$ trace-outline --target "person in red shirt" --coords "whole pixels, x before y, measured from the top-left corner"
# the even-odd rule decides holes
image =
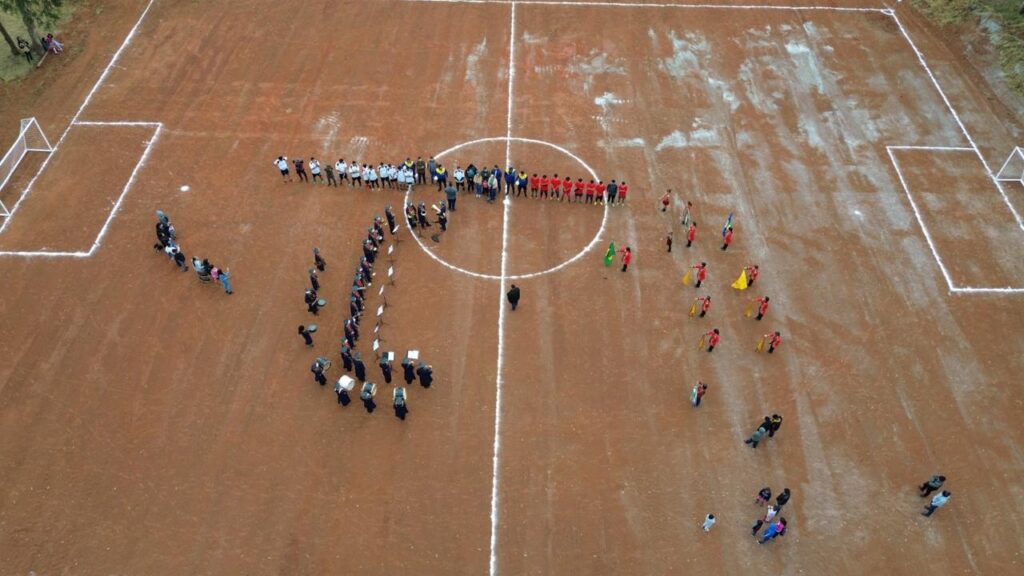
[[[768,309],[769,303],[770,298],[767,296],[763,296],[756,299],[756,303],[758,304],[758,312],[755,320],[762,320]]]
[[[687,237],[687,247],[691,247],[693,242],[695,238],[697,228],[697,224],[695,221],[690,223],[689,230],[688,228],[686,239]]]
[[[779,331],[775,331],[774,333],[765,335],[767,339],[768,347],[768,353],[770,354],[781,345],[782,341],[781,335]]]
[[[733,230],[730,226],[727,230],[723,239],[723,244],[721,250],[726,251],[732,241],[733,235]]]
[[[695,288],[699,288],[704,280],[706,279],[707,271],[707,266],[706,262],[702,262],[697,265],[691,267],[696,270],[696,279]]]
[[[720,340],[720,336],[719,329],[715,328],[706,333],[705,336],[707,339],[709,345],[707,351],[708,353],[712,352]]]
[[[535,198],[537,197],[539,192],[540,179],[535,172],[530,179],[530,186],[531,196]]]
[[[748,287],[753,285],[757,278],[759,274],[759,265],[747,265],[744,269],[747,275],[747,283]]]
[[[596,189],[596,184],[592,179],[585,185],[586,201],[587,204],[592,204],[594,200],[594,197]]]
[[[661,199],[662,208],[661,212],[666,212],[670,204],[671,200],[671,189],[668,189]]]
[[[560,195],[560,191],[561,181],[556,173],[550,180],[551,192],[550,199],[555,200],[559,199]]]
[[[625,204],[626,198],[628,191],[628,184],[624,181],[619,185],[618,194],[618,204]]]
[[[550,186],[551,179],[548,178],[546,174],[544,174],[539,181],[540,197],[547,199]]]
[[[606,186],[603,181],[599,181],[596,186],[595,189],[596,196],[595,200],[597,204],[603,205],[605,201],[605,196]]]
[[[579,178],[574,185],[574,195],[576,203],[581,203],[583,200],[584,191],[587,185],[584,183],[582,178]]]
[[[632,260],[632,255],[631,248],[627,246],[624,250],[621,251],[622,255],[622,267],[621,271],[626,273],[628,266]]]
[[[563,192],[563,199],[567,202],[571,202],[571,198],[573,189],[573,184],[570,177],[566,176],[562,184]]]
[[[700,309],[699,316],[701,318],[705,317],[711,305],[711,299],[710,295],[705,295],[707,296],[702,296],[695,299],[697,301],[699,309]]]

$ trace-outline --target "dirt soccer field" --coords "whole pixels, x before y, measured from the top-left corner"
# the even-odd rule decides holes
[[[991,179],[1019,139],[1020,125],[989,93],[980,75],[905,5],[709,6],[624,2],[209,1],[123,0],[80,12],[64,39],[72,50],[3,94],[0,129],[4,146],[15,140],[19,118],[36,117],[57,151],[30,154],[0,195],[15,210],[0,238],[0,574],[533,574],[1015,574],[1024,570],[1024,395],[1019,376],[1024,370],[1024,190]],[[371,347],[373,319],[365,320],[359,350],[381,392],[378,412],[340,405],[308,372],[315,355],[331,357],[330,384],[342,374],[338,348],[348,288],[366,229],[388,203],[401,215],[403,193],[283,183],[270,160],[280,155],[375,162],[439,155],[446,164],[513,165],[533,172],[629,182],[627,206],[607,208],[517,198],[493,205],[462,195],[445,234],[415,236],[403,225],[367,299],[371,316],[383,304],[382,350],[419,350],[435,371],[433,387],[411,386],[407,421],[396,420]],[[170,213],[184,251],[230,268],[235,294],[200,283],[151,250],[156,208]],[[761,487],[791,488],[786,535],[760,547],[749,533]],[[315,351],[305,348],[294,327],[312,320],[301,299],[313,245],[328,259]],[[926,519],[915,487],[936,472],[947,476],[950,503]],[[782,430],[753,450],[743,443],[766,413],[784,416]],[[627,273],[601,262],[611,241],[636,253]],[[730,288],[743,266],[759,263],[761,278],[744,293]],[[750,298],[770,295],[772,308],[760,323],[743,315]],[[753,351],[759,337],[779,329],[785,342],[773,356]],[[686,199],[700,228],[692,249],[679,222]],[[680,283],[689,265],[709,263],[705,287]],[[717,326],[723,337],[713,354],[697,349],[701,334]],[[687,317],[696,295],[714,298],[707,318]],[[733,212],[736,240],[723,253],[719,230]],[[699,409],[687,401],[698,379],[711,386]],[[410,199],[440,204],[433,186],[419,186]],[[511,282],[523,289],[518,311],[503,301]],[[675,190],[669,212],[658,209],[666,188]],[[719,519],[709,534],[700,529],[708,512]],[[396,275],[380,296],[387,265]]]

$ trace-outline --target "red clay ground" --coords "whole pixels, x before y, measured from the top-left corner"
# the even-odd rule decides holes
[[[553,142],[579,156],[601,176],[631,182],[630,207],[611,209],[599,244],[586,258],[555,273],[522,281],[523,307],[505,317],[496,565],[498,574],[863,573],[1009,574],[1019,571],[1024,497],[1014,482],[1022,473],[1021,295],[950,295],[885,152],[887,145],[965,146],[965,139],[890,17],[858,13],[518,5],[512,134]],[[279,154],[382,161],[435,153],[468,140],[506,134],[509,5],[402,3],[157,3],[81,119],[160,121],[165,129],[97,254],[85,260],[0,259],[0,467],[0,555],[3,573],[481,574],[488,570],[499,313],[499,282],[455,273],[433,261],[402,230],[382,333],[386,350],[420,349],[436,369],[433,389],[412,388],[408,421],[339,405],[307,372],[314,354],[335,358],[344,291],[369,221],[402,194],[281,184],[269,160]],[[52,138],[58,137],[145,4],[131,1],[82,24],[81,55],[7,93],[1,126],[36,115]],[[509,209],[508,275],[541,271],[577,253],[602,226],[601,208],[516,200]],[[1012,146],[1004,120],[959,59],[902,7],[903,20],[989,160],[995,166]],[[501,274],[502,209],[465,196],[434,253],[474,273]],[[151,253],[154,208],[170,211],[185,249],[231,268],[237,291],[230,297]],[[759,511],[750,501],[762,485],[793,489],[788,536],[759,548],[746,531]],[[316,353],[302,347],[294,326],[310,320],[300,298],[314,244],[329,260]],[[530,170],[584,175],[574,161],[541,146],[516,144],[510,157]],[[937,470],[948,476],[954,499],[931,519],[922,519],[913,486]],[[764,413],[787,418],[779,435],[753,452],[741,443]],[[696,248],[684,250],[677,218],[683,198],[693,199],[701,229]],[[70,190],[74,202],[101,204],[125,179],[116,175]],[[636,264],[625,274],[599,263],[609,240],[635,248]],[[446,161],[504,163],[503,144],[462,148]],[[756,290],[736,294],[727,286],[751,260],[764,270]],[[712,266],[706,291],[679,284],[686,267],[702,258]],[[782,329],[787,343],[772,357],[752,352],[758,336],[769,329]],[[764,323],[742,317],[746,297],[772,295],[772,308]],[[716,231],[730,211],[737,214],[737,240],[727,253],[718,250]],[[687,319],[685,310],[698,292],[715,297],[709,319]],[[724,334],[713,355],[696,350],[698,335],[714,325]],[[692,410],[685,398],[698,377],[712,385],[704,406]],[[668,186],[678,191],[670,214],[657,211],[656,200]],[[909,173],[927,172],[935,159],[906,157]],[[75,161],[71,135],[50,164]],[[708,511],[720,518],[710,535],[699,531]],[[674,227],[677,249],[663,253],[663,236]],[[437,203],[433,188],[420,188],[414,198]],[[950,171],[951,185],[979,178]]]

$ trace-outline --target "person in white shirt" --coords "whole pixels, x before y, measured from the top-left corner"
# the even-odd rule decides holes
[[[708,514],[704,520],[702,528],[705,532],[709,532],[712,526],[715,524],[716,520],[715,516],[712,514]]]
[[[364,179],[365,179],[369,188],[376,188],[379,186],[378,175],[375,169],[371,166],[367,167]]]
[[[464,191],[465,187],[465,171],[457,164],[455,169],[453,173],[453,177],[455,181],[457,191]]]
[[[380,180],[379,184],[381,188],[388,186],[387,164],[380,163],[377,168],[377,172],[379,176]]]
[[[310,168],[312,176],[312,181],[315,185],[318,180],[323,184],[323,178],[321,172],[321,167],[319,162],[314,158],[316,157],[311,157],[310,162]]]
[[[354,161],[351,165],[349,169],[349,174],[351,181],[351,185],[354,187],[360,186],[362,183],[361,177],[362,173],[360,168],[359,163]]]
[[[284,181],[288,182],[292,181],[289,170],[288,165],[288,161],[287,157],[281,156],[274,160],[274,164],[279,170],[281,174]]]
[[[348,179],[348,166],[344,160],[345,159],[340,159],[335,165],[335,169],[338,174],[339,182],[342,183]]]
[[[394,188],[398,188],[398,180],[397,182],[398,174],[398,170],[396,166],[392,165],[388,165],[387,169],[387,173],[389,181],[389,187]]]

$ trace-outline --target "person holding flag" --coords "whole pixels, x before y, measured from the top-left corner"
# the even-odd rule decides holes
[[[757,304],[757,313],[756,320],[762,320],[768,309],[770,297],[766,296],[761,297],[757,298],[753,301]]]
[[[626,273],[628,266],[632,260],[632,254],[631,249],[628,245],[622,252],[622,267],[621,271]]]
[[[732,227],[729,227],[724,236],[723,240],[723,244],[721,248],[722,251],[726,251],[732,241],[733,235],[733,231]]]
[[[614,261],[616,253],[616,250],[614,242],[611,242],[604,258],[604,262],[606,267],[611,265]]]
[[[725,225],[723,226],[722,233],[723,238],[726,236],[727,232],[733,230],[733,213],[730,213],[727,218]]]
[[[700,264],[691,267],[696,270],[696,279],[695,288],[701,288],[702,282],[706,279],[707,271],[707,266],[706,262],[701,262]]]
[[[771,354],[781,345],[782,341],[781,335],[779,331],[776,331],[768,336],[768,353]]]
[[[691,404],[695,407],[699,407],[701,403],[702,397],[706,394],[708,386],[704,383],[699,381],[692,390],[690,397]]]
[[[707,352],[712,353],[720,339],[720,333],[718,328],[714,328],[703,335],[700,342],[700,347],[702,347],[706,344],[708,344]]]
[[[744,270],[747,279],[746,284],[747,287],[752,286],[756,280],[759,274],[759,266],[755,264],[752,264],[745,267]]]
[[[687,201],[683,217],[681,223],[684,228],[689,226],[691,218],[691,214],[692,202]]]
[[[701,318],[705,317],[711,305],[711,299],[710,295],[695,297],[693,304],[691,306],[689,316],[698,316]]]

